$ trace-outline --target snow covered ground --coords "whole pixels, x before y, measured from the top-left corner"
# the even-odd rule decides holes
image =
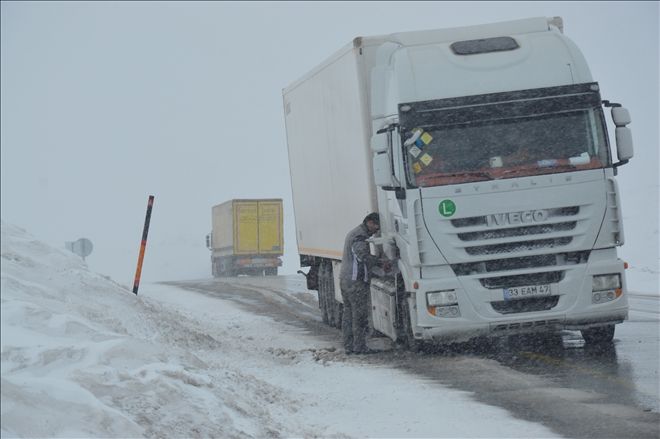
[[[165,285],[142,284],[139,297],[107,278],[89,271],[79,257],[36,240],[24,230],[2,222],[1,327],[1,437],[432,437],[553,437],[557,435],[540,425],[515,419],[504,410],[477,403],[467,393],[449,389],[388,368],[366,365],[357,357],[346,357],[328,344],[300,334],[299,329],[243,311],[230,302]]]

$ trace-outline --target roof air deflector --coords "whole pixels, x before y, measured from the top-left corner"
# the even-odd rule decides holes
[[[456,55],[467,55],[480,54],[494,52],[514,50],[519,48],[519,46],[515,39],[511,37],[495,37],[493,38],[461,41],[450,44],[450,47]]]

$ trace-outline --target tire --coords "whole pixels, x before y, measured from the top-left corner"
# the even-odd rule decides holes
[[[590,328],[581,330],[581,333],[584,339],[586,344],[597,344],[612,343],[615,330],[615,324],[608,324],[608,325]]]
[[[270,268],[266,268],[264,271],[265,276],[277,276],[278,270],[278,268],[276,267],[272,267]]]
[[[326,265],[325,275],[326,295],[328,314],[329,326],[341,329],[341,323],[339,309],[339,302],[336,301],[335,296],[335,290],[332,265],[329,261]]]
[[[408,299],[403,299],[402,306],[402,319],[404,335],[404,339],[406,344],[407,349],[412,352],[419,352],[423,350],[424,346],[424,342],[414,337],[410,314],[410,308]]]
[[[326,280],[325,278],[326,264],[322,262],[319,267],[318,276],[318,296],[319,306],[321,313],[322,320],[324,324],[329,324],[329,314],[327,301]]]

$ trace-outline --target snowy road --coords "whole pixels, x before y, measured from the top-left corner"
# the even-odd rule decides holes
[[[585,346],[578,332],[566,331],[553,339],[538,340],[527,338],[515,338],[498,340],[488,345],[460,345],[424,354],[416,354],[394,350],[385,338],[370,339],[371,346],[383,349],[382,353],[357,359],[336,354],[331,361],[358,361],[383,367],[392,367],[424,379],[429,379],[455,389],[472,392],[476,400],[505,409],[517,418],[542,424],[563,436],[581,438],[623,437],[656,438],[660,436],[660,417],[658,377],[660,301],[657,296],[634,295],[630,296],[631,308],[630,319],[617,327],[614,345],[598,349]],[[318,338],[337,347],[341,353],[340,332],[322,324],[315,295],[306,290],[300,276],[281,276],[276,278],[242,278],[177,282],[172,284],[210,296],[233,301],[250,311],[303,329],[306,337]]]

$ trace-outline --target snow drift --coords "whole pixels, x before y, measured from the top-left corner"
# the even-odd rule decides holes
[[[1,430],[4,437],[341,437],[359,436],[400,437],[440,436],[449,437],[546,437],[554,435],[543,426],[511,418],[506,411],[474,402],[467,394],[409,376],[399,371],[371,366],[335,351],[334,345],[302,334],[302,330],[247,313],[229,302],[163,285],[143,285],[138,296],[104,276],[90,272],[77,256],[37,241],[24,230],[2,222]]]

